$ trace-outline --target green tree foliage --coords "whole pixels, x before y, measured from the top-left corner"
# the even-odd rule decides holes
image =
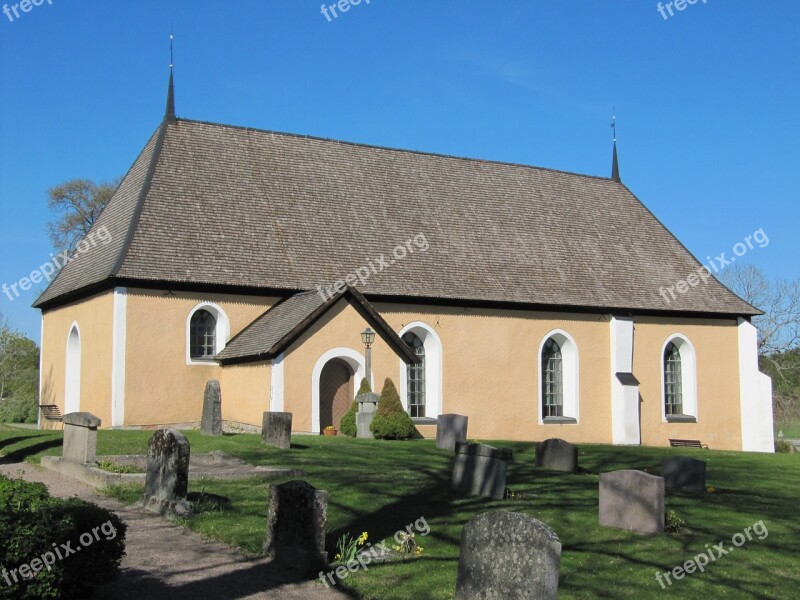
[[[38,385],[39,351],[36,343],[8,327],[0,315],[0,422],[35,423],[38,416]]]
[[[339,430],[345,435],[352,437],[357,437],[357,432],[356,415],[358,411],[358,403],[354,400],[349,410],[343,417],[339,426]],[[363,377],[358,391],[356,397],[361,394],[371,392],[371,388],[366,378]]]
[[[391,379],[386,378],[376,412],[370,427],[372,434],[379,439],[410,439],[414,433],[415,428],[411,419],[403,408],[397,389]]]
[[[84,179],[74,179],[58,185],[48,190],[48,208],[54,213],[56,218],[47,224],[46,229],[54,248],[59,251],[67,249],[73,250],[76,244],[87,235],[90,229],[117,189],[121,180],[97,183],[93,181]]]

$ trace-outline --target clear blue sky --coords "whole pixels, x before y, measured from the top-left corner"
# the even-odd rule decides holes
[[[800,170],[799,1],[701,0],[664,20],[654,0],[570,1],[365,0],[329,22],[320,10],[321,0],[157,1],[46,0],[12,21],[0,12],[0,283],[14,284],[48,259],[51,249],[45,233],[47,188],[71,178],[111,179],[123,175],[163,116],[168,75],[170,26],[175,30],[177,112],[179,116],[382,145],[535,165],[604,176],[610,175],[612,106],[616,106],[622,179],[700,260],[726,251],[761,227],[771,242],[745,256],[772,276],[797,277]],[[29,307],[38,294],[33,290],[13,302],[0,295],[0,309],[16,328],[39,340],[39,313]]]

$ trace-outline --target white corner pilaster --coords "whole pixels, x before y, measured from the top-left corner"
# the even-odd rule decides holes
[[[756,327],[744,319],[738,318],[739,375],[742,445],[742,451],[763,452],[774,452],[772,385],[771,378],[759,371],[757,331]]]
[[[284,360],[285,356],[283,353],[273,359],[271,366],[270,404],[269,409],[272,412],[284,412]]]
[[[120,427],[124,425],[125,390],[126,355],[127,297],[127,288],[115,288],[113,294],[113,328],[112,339],[111,426]]]
[[[616,445],[641,445],[639,394],[639,387],[632,376],[633,364],[634,324],[632,319],[612,316],[610,323],[611,357],[610,373],[611,387],[612,429],[612,443]],[[618,374],[628,375],[621,379]]]

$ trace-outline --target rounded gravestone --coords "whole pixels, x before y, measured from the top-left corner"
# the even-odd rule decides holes
[[[704,493],[706,490],[706,462],[701,460],[686,456],[676,456],[661,460],[661,476],[664,480],[666,489],[679,489],[693,492]]]
[[[455,600],[547,600],[556,599],[559,579],[561,544],[559,538],[551,528],[541,521],[522,514],[503,511],[494,511],[478,515],[465,526],[462,533]]]
[[[535,462],[536,467],[565,472],[574,473],[578,471],[578,452],[577,447],[559,438],[552,438],[537,444]]]
[[[168,429],[162,429],[155,432],[148,443],[147,468],[145,491],[143,501],[146,508],[155,512],[182,515],[191,514],[191,507],[187,501],[190,446],[188,439],[179,431]]]

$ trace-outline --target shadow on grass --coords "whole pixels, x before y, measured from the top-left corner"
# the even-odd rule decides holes
[[[0,462],[7,464],[21,462],[27,458],[33,456],[50,449],[62,446],[62,438],[53,439],[17,449],[0,458]]]

